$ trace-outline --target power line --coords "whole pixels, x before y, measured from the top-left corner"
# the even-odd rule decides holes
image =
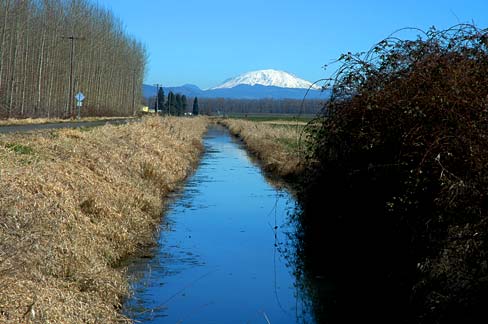
[[[85,40],[85,38],[83,37],[68,36],[64,37],[60,37],[64,39],[68,39],[71,41],[70,62],[70,68],[69,87],[68,102],[68,106],[66,110],[67,115],[68,115],[73,118],[75,109],[73,106],[74,104],[73,95],[74,97],[74,60],[75,40]]]

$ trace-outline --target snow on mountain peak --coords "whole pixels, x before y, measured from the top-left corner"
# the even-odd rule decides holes
[[[270,69],[266,70],[261,70],[248,72],[227,80],[222,84],[210,89],[211,90],[227,88],[232,88],[239,85],[252,85],[272,86],[284,88],[291,88],[308,89],[313,83],[297,77],[287,72]],[[317,90],[321,87],[315,86],[311,89]]]

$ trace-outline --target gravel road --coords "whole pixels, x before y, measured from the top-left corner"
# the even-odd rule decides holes
[[[12,125],[0,126],[0,133],[28,132],[31,131],[50,129],[68,128],[91,127],[102,126],[106,124],[112,124],[117,125],[126,123],[130,121],[136,121],[133,119],[115,119],[111,120],[106,120],[83,122],[68,122],[56,123],[36,124]]]

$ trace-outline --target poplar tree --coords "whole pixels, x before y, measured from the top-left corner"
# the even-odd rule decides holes
[[[187,103],[187,97],[184,95],[183,94],[181,98],[182,106],[182,113],[185,114],[187,109],[188,104]]]
[[[177,93],[175,97],[175,102],[176,114],[177,116],[181,116],[182,114],[182,105],[181,94]]]
[[[192,114],[196,116],[199,114],[198,98],[196,96],[193,103],[193,109]]]
[[[81,90],[87,99],[83,102],[82,115],[132,115],[136,108],[134,103],[142,101],[142,84],[147,56],[144,48],[141,43],[127,35],[122,24],[111,12],[88,0],[2,0],[0,4],[0,118],[17,117],[63,117],[74,108],[74,94]]]
[[[175,96],[173,92],[171,90],[168,95],[167,102],[167,106],[166,106],[168,111],[170,115],[175,115],[176,111],[175,107],[176,105],[175,100]]]

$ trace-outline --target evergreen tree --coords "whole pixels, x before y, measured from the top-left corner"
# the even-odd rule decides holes
[[[176,113],[176,101],[174,93],[171,90],[168,95],[167,104],[168,111],[170,115],[175,115]]]
[[[185,114],[187,109],[188,104],[187,103],[187,97],[184,95],[183,94],[181,98],[182,104],[182,113]]]
[[[158,89],[156,98],[154,99],[154,103],[153,107],[156,113],[159,112],[164,112],[164,91],[162,87],[159,87]]]
[[[193,109],[192,114],[196,116],[199,114],[198,98],[196,96],[193,103]]]
[[[169,92],[167,98],[167,99],[164,105],[164,110],[165,114],[169,115],[170,114],[170,110],[169,106],[170,102],[171,92]]]
[[[157,97],[158,96],[154,97],[154,101],[153,105],[152,105],[155,112],[157,113],[161,108],[162,107],[158,107],[158,102]]]
[[[157,104],[156,102],[159,112],[160,110],[163,114],[164,112],[164,102],[165,97],[163,87],[160,87],[158,91],[157,100]]]
[[[180,94],[176,94],[175,99],[176,112],[177,116],[181,116],[182,114],[182,103],[181,96]]]

